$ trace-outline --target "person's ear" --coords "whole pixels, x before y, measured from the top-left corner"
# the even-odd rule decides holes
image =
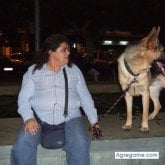
[[[53,52],[55,51],[50,50],[48,51],[49,55],[53,55]]]

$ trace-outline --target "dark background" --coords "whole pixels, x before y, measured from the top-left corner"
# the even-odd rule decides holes
[[[141,34],[145,34],[149,32],[153,26],[161,26],[161,34],[160,38],[163,42],[165,39],[165,23],[164,19],[165,11],[165,1],[161,0],[40,0],[40,22],[41,38],[44,38],[51,33],[67,31],[74,31],[75,34],[80,34],[84,29],[91,35],[98,35],[107,28],[113,30],[115,29],[131,31],[132,33]],[[29,32],[33,33],[34,29],[35,15],[35,0],[0,0],[0,30],[4,32],[10,39],[16,37],[16,29],[19,27],[26,27]]]
[[[126,31],[130,32],[136,36],[144,36],[149,33],[153,26],[160,26],[161,29],[160,36],[161,43],[165,44],[165,23],[164,19],[165,13],[165,0],[40,0],[40,29],[41,41],[50,34],[60,32],[77,36],[84,36],[91,39],[98,39],[105,35],[106,31],[113,31],[117,30],[122,31]],[[35,0],[0,0],[0,31],[4,37],[13,42],[12,44],[17,45],[17,41],[19,40],[18,30],[21,34],[21,29],[25,30],[26,34],[31,41],[34,46],[35,26]],[[97,108],[104,112],[111,106],[106,103],[108,102],[113,102],[119,97],[112,95],[107,96],[95,95],[94,98],[98,104],[97,103]],[[16,100],[17,99],[14,95],[11,99],[11,104],[3,105],[0,107],[2,115],[7,116],[15,116],[16,114],[17,105]],[[102,67],[100,70],[101,74],[107,76],[111,81],[113,80],[110,76],[108,67],[108,74],[102,72],[104,71]],[[142,108],[139,100],[137,100],[137,104],[135,104],[137,111]],[[122,112],[124,101],[116,108],[120,107]],[[11,109],[12,114],[5,114],[6,112],[9,113]],[[15,107],[15,111],[13,112],[13,107]],[[164,97],[161,96],[162,102]],[[5,99],[4,95],[1,98]],[[10,98],[6,98],[8,101]],[[10,109],[7,112],[6,109]]]

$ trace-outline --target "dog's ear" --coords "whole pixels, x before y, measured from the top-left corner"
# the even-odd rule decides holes
[[[153,27],[151,31],[148,35],[148,36],[142,39],[141,41],[142,45],[146,47],[148,49],[155,50],[158,46],[158,42],[159,42],[158,38],[159,36],[160,28],[159,26],[156,30],[156,27]]]
[[[160,30],[160,26],[158,26],[157,30],[156,27],[153,27],[151,31],[147,37],[150,38],[154,38],[152,37],[157,38],[158,38]]]

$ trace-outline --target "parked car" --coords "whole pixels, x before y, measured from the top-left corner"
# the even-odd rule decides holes
[[[11,61],[12,62],[18,64],[19,63],[23,63],[25,61],[25,57],[20,53],[13,53],[15,54],[11,54],[9,58]]]
[[[12,62],[16,69],[18,73],[22,73],[21,74],[25,72],[30,65],[32,64],[32,60],[30,60],[27,58],[27,54],[21,53],[14,53],[12,54],[11,54],[9,58],[11,62]]]
[[[0,55],[0,77],[10,75],[14,73],[15,71],[14,65],[12,63],[8,58],[2,55]]]
[[[24,63],[22,64],[26,65],[30,65],[32,63],[32,59],[31,55],[26,53],[22,53],[18,52],[19,53],[12,53],[9,58],[11,61],[12,62],[16,64]]]

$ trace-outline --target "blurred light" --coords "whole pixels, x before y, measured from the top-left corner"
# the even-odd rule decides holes
[[[73,43],[73,48],[76,48],[76,43]]]
[[[119,45],[127,45],[128,43],[128,41],[121,41],[120,40]]]
[[[15,70],[11,67],[6,67],[2,69],[5,71],[11,71]]]
[[[106,40],[102,42],[102,45],[112,45],[113,41],[109,40]]]

